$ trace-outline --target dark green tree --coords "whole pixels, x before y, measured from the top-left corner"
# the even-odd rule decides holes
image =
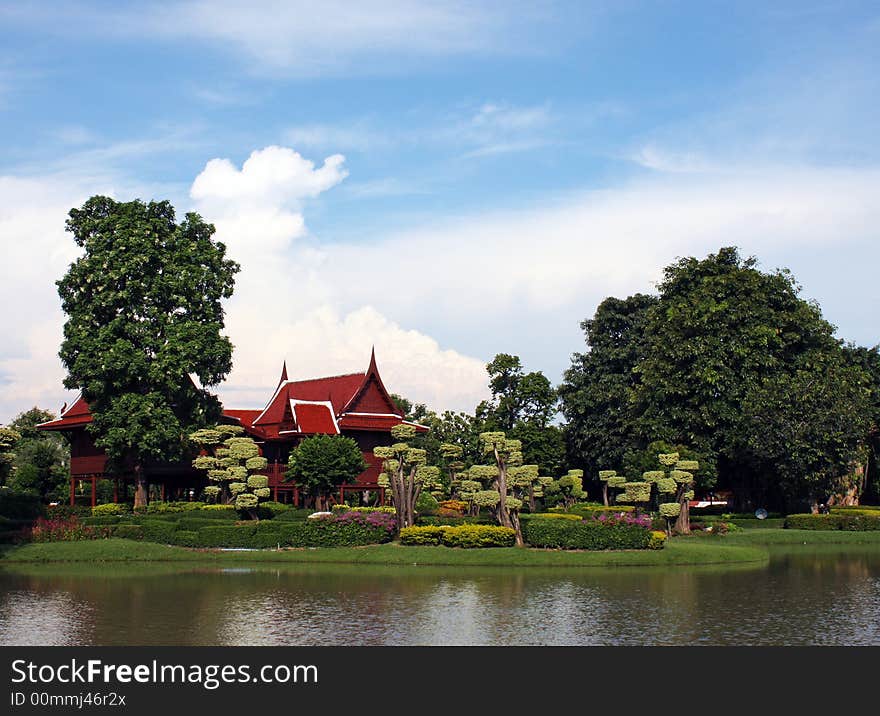
[[[67,370],[65,387],[81,389],[94,417],[88,428],[98,446],[106,451],[111,470],[134,473],[136,486],[135,506],[147,503],[146,465],[151,461],[164,462],[182,459],[188,452],[187,434],[217,420],[220,410],[218,399],[188,377],[195,374],[203,387],[218,385],[232,368],[232,344],[221,332],[224,326],[223,299],[231,297],[238,265],[225,257],[225,245],[213,240],[214,227],[191,212],[178,224],[170,202],[121,202],[97,195],[70,213],[66,226],[83,252],[57,284],[67,318],[60,355]]]
[[[769,380],[796,370],[806,354],[839,354],[841,344],[833,337],[834,327],[823,319],[818,306],[799,297],[800,288],[786,269],[768,273],[758,270],[756,258],[742,258],[736,248],[728,247],[703,259],[684,258],[665,268],[659,299],[649,312],[644,356],[637,369],[641,377],[635,391],[640,433],[645,441],[662,440],[670,443],[688,445],[703,457],[697,488],[711,487],[721,472],[722,484],[735,489],[740,500],[751,501],[762,488],[761,477],[766,471],[753,464],[743,449],[745,399]]]
[[[342,484],[352,482],[367,468],[367,464],[356,441],[348,436],[319,434],[304,439],[290,454],[285,480],[294,481],[306,494],[315,499],[317,507],[324,501],[328,494]]]
[[[10,488],[18,492],[36,495],[44,502],[62,498],[68,481],[69,449],[67,441],[60,433],[38,431],[37,425],[54,419],[55,415],[51,412],[34,407],[18,415],[9,425],[21,435],[15,446],[15,455],[12,465],[12,473],[8,482]]]
[[[816,512],[818,503],[826,501],[830,495],[847,491],[856,486],[853,471],[871,427],[871,395],[866,382],[866,374],[839,354],[816,353],[811,359],[805,358],[796,370],[777,372],[752,387],[743,402],[742,438],[755,470],[764,476],[768,489],[778,493],[782,503],[790,508],[805,499]]]
[[[498,353],[486,366],[492,398],[477,405],[475,413],[475,420],[480,432],[505,432],[511,440],[520,440],[524,461],[539,465],[540,471],[556,475],[561,471],[564,458],[565,447],[563,430],[552,422],[556,415],[558,406],[558,394],[547,377],[540,371],[525,373],[519,356]]]
[[[625,453],[644,447],[637,429],[637,415],[634,409],[634,393],[640,377],[637,368],[645,355],[646,331],[649,309],[657,303],[657,298],[642,294],[636,294],[626,299],[607,298],[598,306],[594,317],[581,323],[589,351],[576,353],[559,389],[563,414],[567,420],[566,441],[569,461],[584,468],[586,474],[592,479],[607,465],[621,466]],[[652,460],[656,461],[656,451]]]
[[[880,345],[869,348],[849,345],[845,347],[845,358],[861,371],[868,398],[869,421],[864,439],[864,453],[862,457],[862,475],[859,490],[860,500],[867,504],[880,504]]]

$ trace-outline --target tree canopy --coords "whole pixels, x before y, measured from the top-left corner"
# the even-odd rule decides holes
[[[340,435],[326,435],[320,434],[305,438],[290,454],[286,479],[295,481],[306,494],[316,498],[326,497],[331,491],[343,484],[353,482],[367,468],[367,464],[355,439]]]
[[[549,379],[540,371],[526,373],[518,356],[499,353],[486,366],[492,398],[477,405],[475,419],[480,432],[506,432],[510,438],[521,441],[524,460],[538,465],[542,471],[555,475],[561,471],[565,450],[564,436],[561,428],[552,423],[558,408],[558,394]]]
[[[575,356],[560,391],[568,426],[569,451],[595,477],[599,467],[621,467],[627,454],[641,451],[654,441],[688,446],[701,457],[697,486],[733,488],[742,509],[767,499],[777,504],[810,498],[816,490],[827,490],[834,478],[850,472],[860,444],[866,442],[871,422],[870,376],[865,367],[872,360],[867,353],[848,361],[845,348],[815,303],[804,300],[792,275],[785,269],[769,272],[759,270],[756,258],[742,258],[736,248],[726,247],[702,259],[685,257],[666,267],[655,298],[637,294],[625,300],[608,299],[600,305],[593,319],[582,324],[591,351]],[[861,367],[850,369],[846,365],[861,362]]]
[[[55,415],[49,411],[35,407],[21,413],[10,422],[9,426],[21,436],[14,445],[14,457],[11,463],[12,470],[8,482],[9,488],[20,493],[36,495],[44,502],[62,498],[67,488],[69,456],[69,447],[66,439],[58,432],[46,432],[36,429],[37,425],[54,419]]]
[[[232,344],[221,332],[225,324],[222,300],[231,297],[238,265],[225,257],[225,245],[213,240],[214,227],[191,212],[178,224],[170,202],[117,201],[105,196],[94,196],[80,208],[71,210],[65,226],[83,252],[57,284],[67,318],[60,355],[67,370],[65,387],[81,389],[94,419],[87,429],[107,455],[110,466],[116,470],[132,469],[137,477],[136,505],[146,502],[145,462],[181,460],[188,446],[186,435],[194,429],[217,421],[220,402],[203,387],[217,385],[231,370]],[[200,386],[189,378],[196,375]]]

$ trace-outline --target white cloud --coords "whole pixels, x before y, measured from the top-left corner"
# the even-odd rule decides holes
[[[246,4],[236,0],[174,0],[137,6],[82,3],[0,7],[0,16],[11,26],[19,24],[37,26],[41,32],[69,33],[74,29],[78,34],[131,39],[168,39],[209,44],[221,52],[242,56],[254,73],[309,77],[350,73],[397,73],[409,71],[420,61],[426,68],[435,57],[539,53],[535,32],[553,19],[546,9],[523,3],[470,2],[463,0],[440,0],[428,3],[417,0],[322,0],[252,0]]]
[[[875,226],[880,225],[880,170],[834,170],[811,167],[730,167],[725,170],[660,173],[610,189],[573,194],[537,205],[443,220],[347,245],[322,244],[307,232],[303,215],[310,203],[346,178],[342,159],[315,164],[287,149],[276,147],[254,152],[240,169],[225,160],[210,161],[191,186],[196,209],[217,225],[219,236],[243,267],[227,312],[227,330],[235,345],[235,367],[221,394],[231,407],[258,407],[275,383],[282,358],[296,377],[363,370],[373,344],[389,389],[438,408],[470,409],[486,394],[484,361],[500,349],[521,354],[529,369],[542,369],[554,380],[582,339],[576,325],[606,296],[649,291],[664,267],[679,255],[702,255],[723,245],[739,245],[746,254],[756,253],[767,268],[788,264],[823,306],[839,304],[844,314],[880,302],[873,283],[849,278],[880,260]],[[76,182],[52,175],[40,178],[0,178],[0,241],[4,254],[0,292],[6,338],[0,352],[0,420],[36,403],[54,408],[65,398],[59,386],[63,372],[56,356],[62,319],[53,283],[77,250],[62,228],[67,209],[107,186],[95,178]],[[866,323],[862,342],[872,342],[873,329]],[[812,282],[802,279],[814,266]]]
[[[36,405],[57,411],[63,399],[71,397],[61,387],[64,371],[57,353],[61,342],[63,317],[54,282],[63,275],[68,264],[76,257],[78,250],[69,234],[64,231],[64,221],[69,208],[81,204],[90,194],[86,186],[58,177],[28,178],[0,176],[0,250],[4,259],[0,263],[0,307],[4,336],[0,350],[0,422],[4,422],[20,411]]]
[[[200,38],[235,49],[256,61],[261,71],[272,69],[307,75],[333,73],[346,69],[362,70],[376,63],[365,61],[379,49],[384,57],[403,55],[419,57],[463,53],[484,53],[498,50],[511,20],[503,8],[464,2],[425,3],[414,0],[366,0],[356,3],[334,0],[317,3],[300,0],[257,0],[244,4],[230,0],[200,0],[177,4],[166,11],[148,13],[147,28],[151,32]]]
[[[341,289],[327,280],[323,252],[293,243],[307,233],[302,213],[303,203],[341,182],[347,175],[341,155],[330,156],[320,168],[289,148],[271,147],[253,152],[240,171],[227,160],[211,160],[192,184],[191,194],[199,211],[217,226],[217,239],[226,242],[230,256],[242,264],[234,296],[227,309],[227,330],[235,346],[233,371],[220,391],[228,405],[257,407],[267,399],[282,358],[287,360],[291,377],[305,377],[366,370],[371,347],[375,345],[381,368],[389,389],[438,407],[471,409],[484,394],[486,381],[483,361],[441,348],[429,335],[403,327],[366,304],[375,286],[387,283],[382,272],[369,263],[362,266],[358,284],[367,289],[358,303],[344,312],[338,311],[337,298]]]
[[[382,265],[390,275],[406,277],[406,301],[386,292],[373,298],[376,309],[407,325],[418,321],[422,329],[440,337],[457,333],[500,337],[515,315],[527,316],[537,332],[560,320],[574,327],[606,296],[651,290],[665,265],[681,255],[703,255],[724,245],[737,245],[767,261],[790,265],[801,257],[840,253],[841,245],[866,245],[869,260],[878,258],[875,228],[880,220],[880,205],[874,200],[880,190],[880,170],[834,170],[801,167],[742,170],[729,173],[661,175],[612,189],[575,194],[549,205],[486,213],[407,230],[356,245],[335,245],[325,248],[324,275],[334,287],[357,286],[358,269],[365,265]],[[529,338],[530,324],[521,327],[523,350],[565,357],[574,346],[536,346]],[[356,292],[339,295],[342,306],[355,305]]]

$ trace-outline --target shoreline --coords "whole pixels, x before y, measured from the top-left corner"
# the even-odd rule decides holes
[[[395,566],[569,568],[622,567],[716,566],[766,563],[770,557],[770,548],[783,546],[841,548],[858,545],[880,546],[880,532],[829,532],[769,529],[765,530],[749,530],[719,537],[676,537],[661,550],[574,551],[528,548],[500,548],[468,549],[428,546],[402,546],[396,543],[358,547],[288,548],[279,550],[225,551],[218,549],[196,549],[114,538],[94,541],[35,543],[9,547],[0,552],[0,568],[13,568],[17,565],[52,564],[170,564],[194,566],[312,564]]]

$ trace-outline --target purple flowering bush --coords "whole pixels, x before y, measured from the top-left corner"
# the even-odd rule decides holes
[[[293,546],[353,546],[388,542],[395,536],[397,527],[396,517],[393,513],[378,512],[348,511],[324,515],[304,522],[305,530],[300,541],[307,543]]]

